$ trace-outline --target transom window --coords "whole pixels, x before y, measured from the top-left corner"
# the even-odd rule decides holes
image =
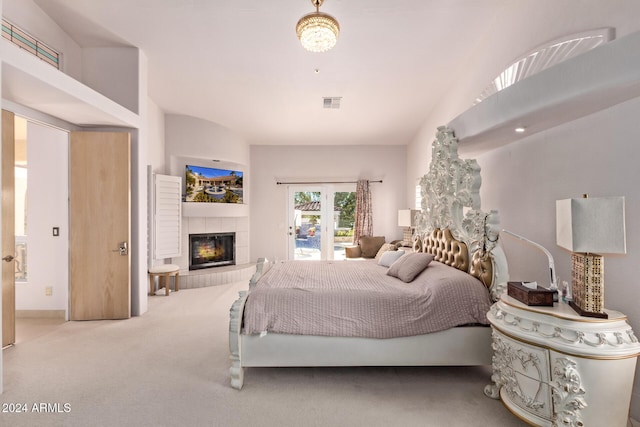
[[[60,69],[60,54],[56,51],[18,27],[3,19],[2,22],[2,36],[16,45],[25,50],[58,69]]]

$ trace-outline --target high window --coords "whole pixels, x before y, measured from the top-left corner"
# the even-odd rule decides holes
[[[56,51],[18,27],[3,19],[2,22],[2,36],[14,44],[36,56],[42,60],[53,66],[57,69],[60,69],[60,54]]]

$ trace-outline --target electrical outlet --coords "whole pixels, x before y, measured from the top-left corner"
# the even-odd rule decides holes
[[[46,288],[45,286],[45,295],[48,296],[52,296],[52,294],[53,288],[51,286],[47,286]]]

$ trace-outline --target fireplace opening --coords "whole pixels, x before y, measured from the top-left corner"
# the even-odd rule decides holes
[[[215,233],[193,234],[189,234],[189,270],[192,270],[229,265],[235,265],[235,232],[229,232],[227,233]]]

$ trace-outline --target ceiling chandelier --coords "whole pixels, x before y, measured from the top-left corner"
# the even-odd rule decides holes
[[[336,19],[329,15],[319,11],[319,7],[323,4],[324,0],[311,0],[311,3],[316,7],[316,11],[303,16],[298,22],[296,26],[297,35],[300,40],[303,47],[312,52],[324,52],[329,50],[335,46],[340,29],[339,24]]]

